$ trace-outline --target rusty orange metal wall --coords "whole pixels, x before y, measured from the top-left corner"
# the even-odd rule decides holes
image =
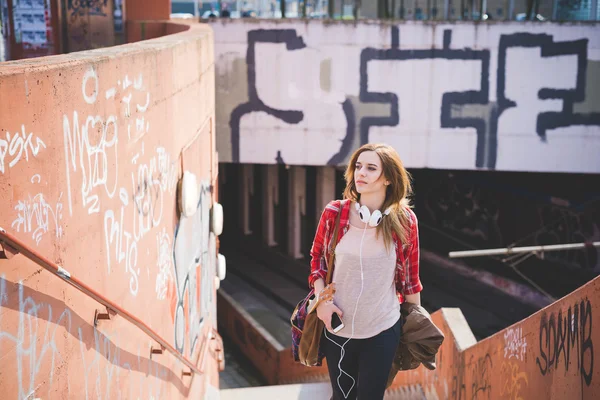
[[[194,24],[184,32],[134,44],[60,56],[4,63],[0,69],[0,226],[21,239],[112,300],[136,315],[195,362],[208,330],[216,324],[216,238],[209,231],[209,211],[215,199],[211,190],[218,175],[214,133],[214,79],[213,36],[210,27]],[[210,349],[204,376],[182,376],[183,365],[167,353],[151,355],[152,340],[120,317],[92,324],[98,304],[18,254],[10,260],[0,260],[0,385],[3,399],[130,398],[199,398],[218,389],[217,363]],[[179,182],[184,170],[196,174],[202,191],[196,212],[192,217],[180,217],[176,203]]]

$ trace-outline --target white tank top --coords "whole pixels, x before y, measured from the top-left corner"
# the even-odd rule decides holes
[[[345,327],[335,334],[342,337],[362,339],[372,337],[393,326],[400,317],[400,305],[397,297],[394,278],[396,265],[396,255],[393,243],[386,251],[382,234],[376,239],[376,228],[366,228],[362,249],[362,265],[364,280],[364,286],[361,295],[361,270],[360,257],[361,239],[363,235],[364,229],[349,225],[348,230],[337,245],[333,280],[336,286],[336,292],[334,296],[334,302],[343,312],[342,320]],[[354,320],[354,334],[352,335],[352,321],[356,306],[356,314]]]

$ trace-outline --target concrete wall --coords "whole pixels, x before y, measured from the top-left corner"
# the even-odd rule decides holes
[[[210,328],[216,326],[216,239],[210,228],[210,209],[216,199],[217,159],[215,150],[213,33],[207,25],[192,25],[185,32],[128,45],[31,60],[2,63],[0,75],[0,226],[145,322],[207,372],[202,376],[183,376],[183,364],[167,353],[152,356],[149,349],[157,343],[120,317],[94,325],[94,312],[101,306],[20,255],[0,262],[0,385],[3,399],[130,398],[200,398],[205,393],[213,399],[218,387],[217,364],[212,346],[203,366],[197,356]],[[197,176],[199,192],[195,215],[187,217],[180,215],[177,205],[178,186],[184,170]],[[166,27],[166,32],[184,28]]]
[[[211,23],[215,33],[217,96],[217,147],[224,162],[277,163],[308,165],[342,164],[361,142],[387,142],[397,148],[408,167],[451,169],[492,169],[517,171],[600,172],[600,98],[600,24],[477,23],[407,22],[395,25],[377,22],[358,22],[218,20]]]
[[[600,339],[596,329],[600,321],[598,306],[600,299],[600,277],[526,319],[480,342],[476,341],[459,309],[443,309],[431,315],[436,324],[445,333],[445,340],[436,357],[436,369],[431,371],[421,366],[414,370],[399,372],[387,394],[386,399],[424,398],[429,399],[537,399],[560,400],[574,398],[588,400],[596,399],[600,389],[600,369],[598,365],[598,343]],[[293,362],[290,348],[279,352],[279,383],[318,381],[328,380],[326,367],[318,368],[308,368]]]

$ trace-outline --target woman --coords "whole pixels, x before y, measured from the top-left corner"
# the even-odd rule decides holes
[[[326,327],[320,341],[320,353],[326,357],[333,391],[333,399],[383,399],[387,381],[401,333],[400,306],[404,301],[420,305],[420,292],[423,288],[419,278],[419,247],[417,218],[409,206],[408,198],[411,193],[410,178],[397,153],[391,146],[380,144],[368,144],[361,147],[352,155],[345,174],[347,184],[344,193],[344,200],[330,202],[322,214],[311,251],[311,271],[308,282],[318,294],[324,293],[328,251],[335,246],[335,260],[331,287],[336,291],[333,300],[317,302],[317,314]],[[331,325],[333,312],[338,314],[345,327],[334,334]],[[338,212],[341,212],[337,244],[331,243]],[[381,213],[370,219],[379,209]]]

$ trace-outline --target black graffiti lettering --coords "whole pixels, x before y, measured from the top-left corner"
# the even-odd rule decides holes
[[[556,355],[555,368],[558,368],[561,352],[562,352],[565,365],[565,370],[569,371],[568,370],[568,361],[570,354],[570,350],[568,345],[570,340],[566,340],[567,344],[565,349],[565,340],[569,332],[569,321],[566,319],[563,320],[562,315],[562,310],[560,310],[558,314],[557,325],[557,350]]]
[[[561,310],[556,314],[547,315],[543,314],[540,321],[539,342],[539,350],[540,354],[536,359],[536,363],[544,377],[553,367],[556,371],[561,363],[561,354],[565,371],[569,370],[571,359],[572,349],[577,354],[577,368],[587,386],[591,384],[594,366],[592,332],[592,310],[590,301],[586,298],[564,312]]]
[[[361,53],[360,68],[360,101],[367,103],[374,103],[389,104],[391,111],[389,116],[379,117],[362,117],[360,124],[360,136],[361,144],[369,143],[369,130],[371,126],[397,126],[400,121],[398,95],[391,93],[369,92],[368,84],[367,64],[372,61],[382,60],[395,61],[404,61],[434,59],[440,59],[466,61],[472,60],[481,62],[481,78],[479,91],[452,92],[443,94],[440,124],[442,128],[471,127],[476,129],[478,137],[476,163],[477,167],[491,167],[495,166],[496,142],[495,136],[489,138],[490,144],[486,144],[486,120],[479,118],[460,118],[452,116],[452,108],[459,105],[474,104],[487,104],[489,96],[489,66],[490,54],[489,50],[455,49],[450,49],[451,35],[451,30],[444,30],[444,47],[440,49],[400,49],[399,29],[392,29],[392,49],[364,48]]]
[[[285,43],[288,51],[300,50],[306,48],[303,38],[298,35],[294,29],[272,30],[260,30],[248,31],[248,47],[246,56],[248,87],[248,102],[239,105],[232,111],[229,124],[231,130],[232,162],[240,162],[240,124],[243,116],[254,112],[264,112],[290,124],[297,124],[304,120],[304,113],[299,110],[280,110],[267,106],[259,96],[256,84],[256,44],[261,43]],[[344,113],[347,124],[346,134],[341,144],[339,151],[327,161],[327,165],[335,165],[342,164],[353,148],[355,127],[355,111],[350,99],[346,98],[340,105]],[[278,153],[277,162],[282,164],[280,152]]]
[[[453,379],[452,394],[452,398],[455,400],[459,400],[466,399],[466,388],[464,382],[463,384],[462,374],[458,375],[460,376],[454,376]]]
[[[491,399],[491,379],[490,374],[492,367],[492,360],[490,355],[488,354],[478,360],[470,367],[473,368],[472,383],[472,399],[476,399],[486,397]]]
[[[246,57],[249,101],[239,105],[232,111],[229,122],[231,131],[232,157],[233,162],[240,162],[240,128],[241,118],[245,115],[254,112],[264,112],[290,124],[297,124],[304,119],[304,112],[295,110],[280,110],[269,107],[259,98],[256,83],[256,54],[255,52],[257,43],[285,43],[288,51],[302,49],[306,47],[301,36],[297,36],[295,29],[269,30],[257,30],[249,31],[247,36],[248,44]]]
[[[547,342],[548,356],[548,363],[551,367],[554,363],[558,344],[556,336],[556,319],[554,314],[552,314],[549,319],[548,326],[548,338]]]
[[[590,301],[581,302],[580,306],[581,328],[580,327],[581,334],[581,351],[580,372],[588,387],[591,383],[593,374],[594,356],[592,338],[592,311]],[[586,360],[589,359],[589,368],[586,368]]]
[[[543,314],[541,318],[540,324],[539,343],[540,356],[542,357],[544,363],[543,368],[538,357],[536,357],[536,363],[540,369],[541,374],[545,376],[548,368],[548,363],[546,355],[544,349],[544,345],[545,341],[547,346],[548,339],[548,334],[547,319],[546,314]]]
[[[563,100],[563,110],[556,112],[543,112],[538,115],[536,130],[541,139],[545,141],[547,130],[574,125],[600,125],[600,113],[579,114],[573,112],[573,103],[585,100],[585,92],[587,61],[587,48],[588,40],[584,39],[572,41],[554,42],[553,35],[524,33],[516,33],[509,35],[502,35],[499,43],[498,58],[497,97],[499,106],[498,117],[509,108],[518,106],[516,102],[507,98],[505,93],[506,73],[506,60],[507,50],[512,47],[528,48],[535,47],[540,47],[542,57],[552,57],[573,55],[577,57],[577,70],[576,87],[572,89],[565,89],[541,88],[538,95],[539,99],[558,99]]]
[[[491,49],[452,48],[452,29],[444,30],[442,47],[407,49],[401,46],[400,26],[390,26],[390,46],[384,48],[366,47],[361,49],[359,71],[359,101],[364,104],[390,106],[389,115],[363,115],[364,108],[355,108],[348,96],[339,104],[345,114],[347,125],[346,134],[339,149],[333,153],[327,164],[340,164],[352,150],[369,141],[369,131],[371,127],[388,126],[398,126],[404,116],[400,114],[399,105],[401,101],[410,101],[400,97],[406,95],[383,91],[379,92],[369,89],[368,63],[379,61],[413,62],[419,60],[455,60],[462,65],[466,60],[480,64],[479,84],[475,89],[442,93],[439,128],[474,128],[477,134],[475,168],[495,169],[498,156],[498,133],[501,119],[510,108],[526,106],[527,93],[511,93],[509,71],[513,68],[509,54],[513,49],[529,49],[538,53],[543,58],[576,58],[571,73],[576,78],[572,87],[554,87],[549,83],[535,89],[539,100],[558,100],[563,108],[537,112],[535,119],[535,129],[541,141],[547,141],[547,131],[560,128],[581,125],[600,125],[600,112],[583,111],[578,105],[588,100],[590,83],[587,71],[589,67],[588,53],[589,39],[559,41],[552,34],[521,32],[501,35],[497,46],[497,68],[494,74],[490,69]],[[231,130],[232,162],[240,162],[240,124],[243,116],[255,112],[265,113],[289,124],[298,124],[306,118],[303,110],[284,110],[269,106],[259,96],[256,77],[257,61],[256,44],[261,43],[284,43],[288,52],[307,48],[303,36],[292,29],[254,29],[248,31],[246,57],[248,88],[248,101],[238,105],[230,114],[229,125]],[[495,97],[490,92],[490,79],[496,79],[496,92]],[[355,132],[357,126],[360,131],[357,139]]]

